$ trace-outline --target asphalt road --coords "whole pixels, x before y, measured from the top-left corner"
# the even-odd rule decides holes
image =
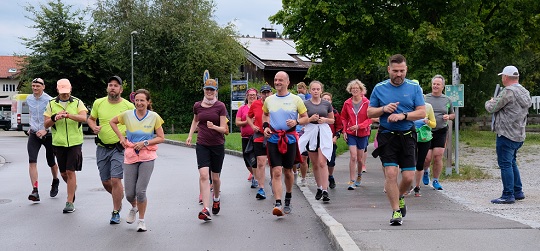
[[[0,161],[0,250],[180,250],[334,250],[319,220],[299,189],[295,186],[293,193],[293,213],[279,219],[271,214],[273,197],[260,201],[255,200],[256,189],[251,189],[246,179],[248,174],[240,157],[226,155],[222,175],[222,210],[211,222],[204,223],[196,217],[201,208],[198,204],[198,175],[194,149],[165,144],[160,145],[154,171],[147,192],[149,204],[146,217],[148,232],[136,233],[136,225],[124,223],[130,206],[124,199],[121,215],[122,223],[118,225],[109,225],[112,202],[110,195],[102,188],[95,162],[95,146],[92,140],[86,139],[83,145],[83,170],[77,173],[78,187],[75,205],[76,211],[71,214],[62,214],[67,194],[65,183],[61,182],[59,195],[53,199],[48,196],[51,176],[44,157],[44,148],[40,153],[38,166],[41,202],[33,203],[26,198],[31,191],[28,173],[28,161],[26,149],[26,136],[20,133],[0,132],[0,159],[4,158],[6,162]]]

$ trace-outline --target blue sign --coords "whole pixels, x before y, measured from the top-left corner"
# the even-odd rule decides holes
[[[457,85],[446,85],[445,88],[445,94],[451,99],[453,107],[464,107],[464,86],[463,84],[459,84]]]

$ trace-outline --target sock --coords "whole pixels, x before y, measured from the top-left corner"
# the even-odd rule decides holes
[[[33,186],[35,186],[33,187],[37,189],[38,185],[38,181],[35,181]]]
[[[329,178],[333,178],[333,175],[329,175]]]
[[[208,211],[211,210],[207,207],[204,208]]]
[[[216,198],[213,198],[214,203],[215,202],[219,202],[220,201],[220,197]]]
[[[282,202],[281,200],[280,200],[276,200],[276,204],[280,204],[281,206]]]
[[[139,219],[139,222],[144,222],[146,220],[142,219]]]
[[[286,199],[291,199],[292,197],[292,193],[287,193],[286,191],[285,198]]]
[[[438,181],[438,178],[433,178],[433,181]]]
[[[323,190],[321,189],[324,187],[320,186],[318,188],[319,190]]]
[[[328,191],[325,189],[321,190],[323,191],[323,193]]]

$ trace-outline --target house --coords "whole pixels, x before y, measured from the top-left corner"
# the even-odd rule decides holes
[[[10,117],[11,106],[12,102],[11,98],[18,93],[19,82],[18,78],[21,72],[21,65],[19,65],[23,63],[23,57],[13,56],[0,56],[0,112],[2,115],[6,115],[6,117]]]
[[[247,62],[241,69],[250,82],[266,82],[272,85],[275,74],[279,71],[286,71],[289,75],[291,85],[295,85],[299,82],[304,81],[306,82],[305,77],[310,67],[316,63],[306,56],[299,55],[296,49],[296,45],[293,40],[278,38],[273,28],[262,28],[262,38],[246,37],[242,37],[236,38],[245,49]]]

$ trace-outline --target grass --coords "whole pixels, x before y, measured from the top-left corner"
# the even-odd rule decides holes
[[[470,165],[465,165],[461,164],[459,170],[459,174],[455,173],[455,169],[452,170],[452,174],[450,175],[445,175],[444,173],[444,169],[440,177],[440,180],[451,180],[455,181],[462,180],[472,180],[485,179],[489,179],[493,178],[493,176],[485,172],[480,168],[478,166]]]
[[[496,141],[496,134],[490,131],[468,130],[461,130],[460,133],[460,143],[464,143],[472,147],[490,147],[494,148]],[[535,145],[540,144],[540,133],[534,132],[527,132],[526,137],[525,144],[530,145]]]

